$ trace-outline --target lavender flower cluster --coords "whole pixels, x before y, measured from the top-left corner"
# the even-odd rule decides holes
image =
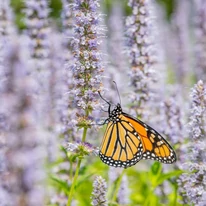
[[[106,192],[107,186],[105,180],[100,176],[98,176],[94,181],[93,185],[92,200],[92,205],[95,206],[106,206],[107,204],[106,196]]]
[[[13,43],[10,47],[11,51],[9,51],[6,59],[7,65],[10,70],[7,78],[6,92],[1,96],[2,100],[2,106],[7,117],[5,124],[8,124],[8,130],[3,133],[3,137],[5,141],[5,150],[4,169],[1,174],[1,181],[2,187],[9,198],[2,197],[1,201],[5,202],[5,205],[42,205],[44,202],[45,193],[42,184],[43,180],[45,177],[45,172],[43,168],[43,161],[46,156],[44,145],[42,143],[45,133],[36,125],[37,117],[33,108],[35,103],[33,100],[31,95],[28,95],[28,91],[32,89],[32,81],[30,77],[26,75],[26,65],[23,63],[27,60],[22,57],[20,45]]]
[[[182,194],[184,198],[183,199],[185,203],[190,202],[196,205],[205,205],[205,197],[206,181],[205,177],[206,173],[206,166],[205,168],[206,161],[205,148],[206,150],[205,137],[206,127],[205,123],[206,109],[206,88],[201,79],[194,87],[191,92],[191,109],[189,127],[189,131],[190,141],[188,144],[188,154],[189,152],[188,158],[183,166],[183,168],[186,172],[180,177],[179,182],[180,187],[179,189]]]
[[[27,1],[25,0],[25,2],[26,10],[25,8],[26,19],[25,23],[27,28],[27,34],[30,38],[30,43],[29,43],[31,55],[34,58],[38,58],[36,59],[43,58],[47,58],[49,54],[49,40],[47,34],[48,36],[48,17],[50,10],[49,12],[48,4],[49,2],[44,0],[40,0],[34,1],[35,0]]]
[[[86,118],[96,106],[98,102],[97,101],[97,91],[100,90],[101,84],[101,75],[103,71],[103,67],[101,63],[101,54],[98,49],[100,43],[101,27],[99,27],[100,21],[100,14],[96,13],[100,3],[96,0],[90,0],[86,1],[75,1],[73,6],[74,22],[74,39],[72,43],[75,61],[72,67],[73,75],[74,79],[75,95],[75,101],[77,102],[77,106],[82,109],[85,113]],[[81,115],[82,117],[82,111],[80,111]]]
[[[193,21],[194,21],[195,28],[194,32],[196,37],[195,40],[196,41],[195,48],[196,62],[195,60],[196,68],[195,73],[198,79],[206,80],[205,73],[206,69],[206,65],[204,60],[206,55],[205,51],[206,49],[206,37],[205,39],[206,31],[206,23],[205,25],[206,19],[206,2],[203,0],[197,0],[199,1],[194,1],[194,5],[196,9],[195,17]]]
[[[141,106],[147,101],[151,98],[151,84],[154,80],[154,72],[153,68],[155,63],[155,57],[154,36],[154,32],[152,32],[154,28],[153,21],[152,11],[151,7],[152,7],[150,0],[140,1],[130,0],[128,4],[132,9],[132,15],[126,18],[126,24],[127,28],[126,32],[128,48],[129,58],[131,69],[129,73],[130,79],[130,83],[134,89],[134,93],[132,100],[137,102],[139,107],[139,113],[141,116]]]

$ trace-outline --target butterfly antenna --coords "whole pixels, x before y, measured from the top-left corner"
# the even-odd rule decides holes
[[[120,104],[121,106],[121,100],[119,92],[117,85],[115,81],[112,82],[115,84],[116,90],[118,94]]]
[[[103,99],[110,107],[111,105],[111,103],[106,100],[106,99],[102,97],[101,93],[98,91],[98,93],[101,99]]]

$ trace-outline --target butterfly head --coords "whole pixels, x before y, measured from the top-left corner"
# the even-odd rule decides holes
[[[114,111],[116,108],[117,112],[120,112],[121,114],[122,110],[121,105],[118,103],[115,108]]]
[[[118,103],[115,107],[109,114],[109,118],[114,122],[114,121],[118,121],[120,113],[121,115],[122,113],[122,109],[120,104]]]

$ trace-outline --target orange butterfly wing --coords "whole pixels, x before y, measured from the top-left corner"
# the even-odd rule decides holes
[[[176,156],[174,151],[167,141],[156,131],[146,124],[141,121],[137,119],[135,119],[129,115],[125,113],[123,113],[123,114],[131,124],[134,128],[140,137],[143,147],[143,153],[142,158],[145,159],[151,159],[159,161],[168,164],[170,164],[176,161]]]
[[[120,114],[118,118],[121,120],[115,123],[111,121],[108,122],[105,134],[103,138],[102,144],[101,144],[99,156],[102,161],[110,166],[118,167],[122,167],[126,168],[131,166],[135,164],[142,159],[143,148],[142,145],[140,138],[138,134],[133,127],[127,120],[128,119],[124,117],[125,116]]]

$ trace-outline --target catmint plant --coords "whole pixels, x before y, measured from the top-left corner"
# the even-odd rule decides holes
[[[118,89],[120,92],[121,99],[123,100],[123,94],[126,88],[124,83],[122,83],[122,78],[124,78],[125,82],[130,80],[127,76],[127,70],[125,69],[128,65],[127,58],[124,51],[125,46],[124,33],[124,16],[122,3],[118,1],[112,1],[112,8],[110,16],[108,19],[108,30],[106,34],[109,37],[105,39],[104,45],[107,45],[107,51],[104,51],[108,53],[109,54],[105,54],[105,58],[108,63],[107,65],[108,69],[104,76],[104,83],[105,87],[104,88],[106,97],[113,103],[115,104],[119,102],[116,97],[117,93],[114,82],[113,83],[114,80],[117,84]]]
[[[126,70],[125,69],[127,62],[127,60],[124,53],[124,27],[123,10],[122,5],[120,2],[114,1],[110,17],[108,20],[109,26],[109,34],[110,32],[108,50],[109,56],[109,60],[110,64],[115,68],[113,68],[114,72],[116,69],[115,75],[117,75],[117,70],[118,72],[118,73],[122,73]],[[117,76],[113,78],[117,79],[117,82],[120,82],[121,80],[118,81]],[[118,24],[116,23],[119,22]]]
[[[74,100],[75,106],[79,109],[76,113],[76,126],[79,128],[83,128],[83,132],[81,141],[85,142],[87,134],[87,131],[90,126],[92,122],[93,117],[91,115],[92,111],[98,106],[98,101],[97,99],[98,95],[97,91],[101,90],[101,75],[103,71],[103,67],[101,61],[101,54],[98,49],[100,42],[101,33],[100,18],[100,14],[98,13],[99,1],[97,0],[75,0],[72,8],[72,12],[74,20],[74,38],[72,43],[73,49],[74,61],[70,68],[72,69],[74,82],[73,81],[74,89],[73,87]],[[81,158],[85,155],[84,148],[82,148],[82,144],[78,144],[79,157],[75,173],[70,191],[67,205],[70,205],[73,197],[74,188],[76,183],[81,163]]]
[[[206,178],[205,180],[206,173],[206,169],[205,165],[206,157],[205,153],[206,147],[205,141],[206,125],[205,119],[206,113],[206,88],[203,81],[199,80],[192,90],[191,93],[191,106],[190,119],[188,127],[189,127],[189,132],[188,134],[190,138],[187,147],[187,157],[186,161],[183,165],[183,168],[186,172],[182,174],[179,179],[179,191],[183,198],[183,203],[186,204],[205,205],[205,198],[204,196],[206,188]]]
[[[176,85],[177,86],[173,85],[172,86],[168,87],[167,91],[170,97],[166,97],[164,101],[161,102],[160,115],[159,119],[160,117],[161,124],[159,128],[160,132],[167,136],[168,138],[171,142],[173,144],[183,143],[184,142],[183,131],[184,119],[183,121],[184,116],[184,112],[180,106],[181,104],[181,106],[184,104],[183,99],[178,92],[180,90],[180,86]]]
[[[54,48],[57,40],[57,38],[52,39],[55,35],[52,34],[56,31],[51,32],[51,28],[49,26],[49,1],[45,0],[25,0],[25,10],[24,8],[25,16],[25,22],[26,28],[24,32],[25,44],[29,52],[28,65],[29,63],[28,75],[30,75],[34,83],[32,89],[31,94],[33,99],[35,100],[34,109],[37,115],[37,124],[42,130],[45,134],[42,141],[48,154],[48,161],[53,161],[55,154],[51,151],[55,141],[56,132],[54,127],[55,123],[54,104],[54,93],[56,81],[57,68],[55,64],[55,60],[54,53],[52,53],[52,49],[55,50]],[[50,43],[53,42],[53,45]]]
[[[62,71],[62,78],[61,76],[62,86],[61,97],[59,103],[61,106],[59,110],[61,121],[61,129],[60,134],[64,136],[65,141],[72,140],[78,140],[79,134],[78,129],[74,126],[77,124],[76,115],[77,110],[74,103],[74,99],[75,93],[73,90],[74,86],[73,79],[73,74],[71,68],[71,64],[72,66],[74,62],[74,58],[72,52],[72,42],[74,34],[73,27],[73,13],[72,1],[70,0],[62,0],[62,4],[63,6],[61,15],[62,19],[62,28],[63,36],[62,34],[63,49],[64,51],[62,55],[63,57],[63,61],[64,63]]]
[[[53,31],[49,38],[53,43],[50,47],[50,56],[48,65],[49,65],[50,74],[48,83],[47,106],[47,111],[49,111],[49,114],[47,114],[48,118],[48,128],[44,128],[49,131],[48,132],[48,136],[49,136],[47,144],[48,150],[48,160],[52,162],[56,160],[57,156],[57,151],[59,146],[58,144],[60,143],[58,137],[59,134],[62,134],[62,113],[66,113],[65,99],[64,96],[66,95],[67,91],[67,86],[65,89],[65,81],[63,81],[65,77],[64,66],[64,61],[62,55],[58,52],[62,50],[63,50],[63,45],[61,43],[62,39],[62,35],[58,32],[54,30]]]
[[[41,143],[43,135],[45,135],[37,125],[36,113],[33,106],[34,102],[31,94],[29,95],[32,90],[33,82],[29,76],[27,76],[27,68],[25,52],[23,51],[21,45],[14,43],[10,43],[6,57],[8,72],[8,79],[6,87],[6,91],[3,98],[2,106],[6,112],[7,116],[7,123],[9,126],[8,130],[5,134],[5,138],[7,139],[6,164],[6,173],[4,173],[4,182],[3,180],[4,187],[9,195],[8,201],[6,205],[14,205],[18,206],[27,205],[44,205],[45,192],[42,185],[45,175],[43,167],[43,161],[46,155]]]
[[[76,117],[75,113],[76,109],[74,106],[73,99],[74,94],[73,91],[72,72],[69,66],[73,61],[73,57],[71,49],[72,31],[72,6],[70,0],[62,0],[62,11],[61,15],[62,19],[62,33],[57,33],[54,39],[57,40],[54,45],[51,45],[52,48],[51,53],[54,58],[53,65],[55,64],[55,85],[54,89],[55,95],[55,104],[53,110],[55,110],[56,118],[55,131],[58,138],[58,146],[62,149],[60,149],[58,158],[56,161],[61,163],[56,164],[52,169],[53,170],[52,177],[57,178],[62,181],[65,181],[66,184],[70,185],[72,180],[72,175],[73,170],[72,165],[72,155],[70,156],[71,152],[74,156],[75,152],[69,142],[78,140],[80,133],[77,129],[76,124],[77,122],[75,118]],[[51,204],[67,204],[67,195],[55,189],[54,187],[55,191],[49,196],[51,196],[50,200]],[[76,147],[76,143],[70,143]],[[53,77],[53,71],[52,74]]]
[[[89,0],[82,1],[75,1],[73,8],[74,17],[75,23],[75,37],[73,43],[73,49],[75,61],[74,65],[72,65],[73,74],[74,78],[75,92],[75,100],[79,109],[80,109],[78,113],[79,118],[78,123],[83,124],[88,118],[92,110],[96,107],[97,103],[97,92],[100,88],[101,84],[101,73],[103,72],[103,68],[101,62],[101,53],[97,50],[100,43],[101,27],[99,27],[100,19],[100,14],[96,13],[99,6],[99,2],[97,0],[93,1]]]
[[[50,29],[48,25],[48,18],[49,14],[48,1],[46,0],[25,0],[25,21],[26,27],[25,32],[25,39],[28,39],[28,41],[25,41],[28,47],[30,54],[30,58],[28,59],[29,65],[29,69],[30,67],[29,73],[33,78],[35,82],[33,89],[33,94],[34,98],[38,99],[36,106],[36,110],[38,114],[39,123],[45,127],[49,127],[49,109],[48,105],[49,101],[49,81],[51,74],[50,66],[49,64],[50,48],[49,33]]]
[[[175,163],[174,167],[177,168],[181,168],[181,166],[184,161],[185,148],[184,144],[185,144],[187,140],[185,136],[185,132],[184,131],[186,130],[185,123],[185,112],[182,108],[182,104],[186,109],[188,105],[184,102],[182,98],[179,94],[178,92],[171,94],[171,96],[162,103],[161,112],[161,123],[160,132],[165,135],[172,145],[177,146],[176,152],[178,157],[178,161]],[[180,90],[180,86],[179,88],[178,85],[174,91],[178,91],[176,89]],[[165,168],[168,166],[166,165],[163,167]]]
[[[206,2],[203,0],[199,0],[197,1],[193,1],[194,5],[196,9],[195,11],[196,13],[194,20],[194,24],[195,40],[195,62],[196,66],[194,72],[196,75],[197,79],[202,79],[204,82],[206,79],[206,74],[205,76],[206,68],[206,63],[205,59],[206,53],[206,27],[205,23],[206,21]]]
[[[7,134],[10,129],[9,116],[10,115],[7,106],[6,98],[8,95],[11,82],[11,71],[8,67],[7,55],[12,39],[16,37],[16,29],[13,22],[13,14],[12,10],[10,6],[10,0],[2,0],[0,4],[0,100],[1,104],[0,111],[0,202],[2,206],[5,206],[11,204],[11,199],[9,200],[10,195],[8,190],[6,188],[8,181],[7,181],[8,167],[7,168],[8,163],[7,159],[8,143],[7,145],[8,138]]]
[[[152,91],[150,85],[154,80],[154,74],[153,67],[155,62],[154,47],[154,42],[152,30],[152,20],[153,16],[151,14],[151,0],[130,0],[128,4],[132,9],[132,15],[126,18],[126,24],[127,30],[126,32],[128,49],[129,59],[131,69],[129,73],[131,86],[134,88],[134,93],[131,97],[131,102],[137,102],[137,109],[136,113],[142,116],[142,110],[144,105],[151,97]]]
[[[25,0],[25,12],[26,16],[25,20],[26,28],[27,28],[26,33],[29,37],[29,46],[31,54],[31,56],[35,59],[43,59],[48,58],[49,54],[49,43],[48,34],[49,30],[48,25],[48,16],[50,11],[48,7],[48,1],[46,0]]]
[[[173,84],[174,85],[167,85],[166,91],[168,96],[163,99],[162,96],[159,102],[160,106],[158,114],[156,119],[157,129],[166,139],[166,140],[170,142],[173,148],[175,147],[175,151],[177,156],[177,160],[172,166],[174,170],[178,171],[177,176],[181,173],[180,169],[185,159],[185,144],[187,140],[185,137],[185,118],[184,120],[185,115],[185,111],[187,107],[187,103],[183,101],[183,99],[180,92],[181,86]],[[169,204],[167,196],[174,193],[178,194],[177,193],[176,184],[176,177],[172,177],[170,181],[165,181],[163,182],[155,188],[155,193],[158,197],[160,204]],[[163,173],[171,172],[171,165],[164,164],[162,168]],[[174,196],[174,202],[177,202],[177,196]]]
[[[173,45],[173,55],[171,55],[173,58],[173,66],[175,73],[175,79],[179,82],[177,83],[182,83],[187,84],[188,78],[191,72],[191,68],[190,65],[192,65],[190,61],[190,55],[189,51],[190,47],[189,24],[190,18],[189,20],[190,14],[190,7],[191,3],[187,0],[177,1],[176,9],[172,17],[172,25],[173,35],[174,35],[172,39]]]
[[[0,29],[1,27],[0,34],[3,36],[1,37],[6,37],[7,35],[7,37],[13,33],[14,33],[16,29],[15,28],[13,21],[13,14],[12,10],[10,6],[10,0],[2,0],[0,7]]]
[[[8,50],[8,46],[7,45],[15,35],[15,28],[13,24],[13,15],[12,11],[10,7],[10,1],[8,0],[3,0],[0,5],[0,100],[2,103],[3,99],[3,94],[6,93],[7,89],[7,83],[9,72],[7,67],[6,58],[6,54]],[[0,125],[1,131],[4,131],[6,125],[4,122],[6,113],[5,115],[2,106],[0,109],[0,117],[1,115]]]
[[[70,60],[73,59],[72,52],[71,43],[73,35],[73,29],[72,7],[72,0],[62,0],[62,11],[61,16],[62,22],[63,40],[63,44],[65,48],[65,59],[68,64],[67,60],[68,61],[72,61]]]
[[[4,88],[4,85],[6,85],[7,78],[7,74],[5,60],[5,54],[7,50],[6,48],[6,44],[10,43],[9,42],[16,33],[15,28],[13,21],[13,13],[10,6],[10,1],[8,0],[3,0],[0,5],[0,92],[3,92]]]
[[[94,181],[93,184],[93,190],[91,198],[92,200],[91,204],[94,206],[106,206],[108,205],[106,197],[107,185],[105,181],[101,176],[97,176]]]

